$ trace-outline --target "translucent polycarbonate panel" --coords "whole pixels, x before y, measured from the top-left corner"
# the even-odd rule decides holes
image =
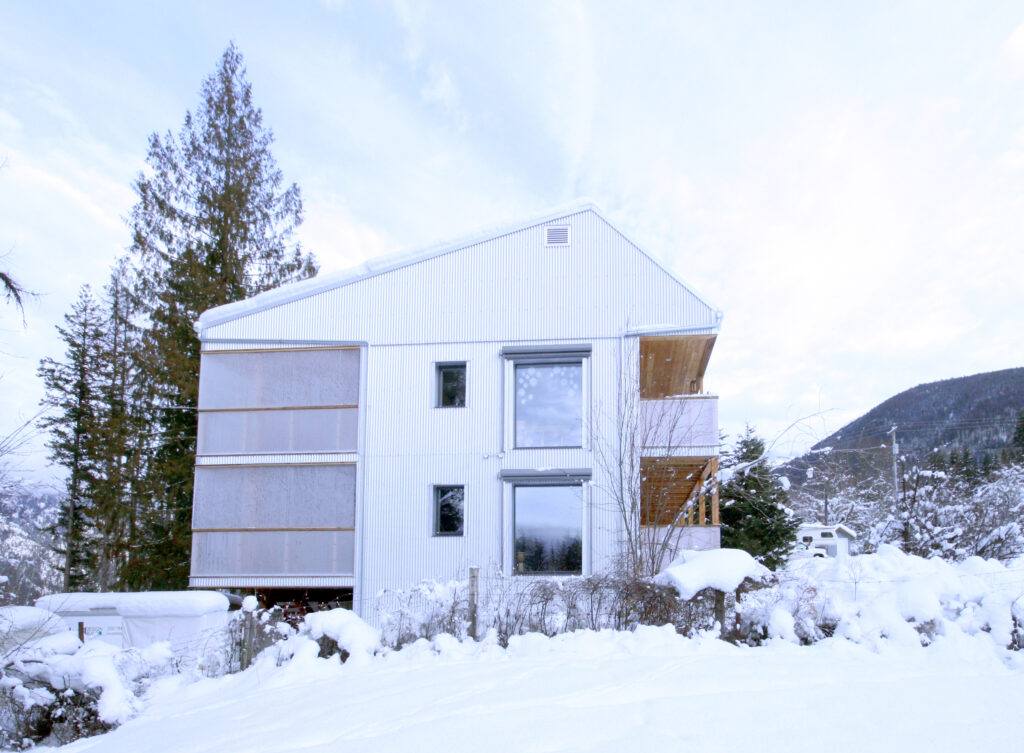
[[[581,361],[567,363],[515,364],[516,393],[515,412],[515,447],[581,447],[583,439],[582,425],[583,407],[583,371]]]
[[[201,359],[199,398],[199,409],[294,407],[315,406],[352,405],[358,404],[359,387],[360,353],[359,349],[310,349],[276,351],[203,353]]]
[[[519,574],[538,573],[582,573],[582,538],[583,516],[582,485],[543,486],[537,485],[523,485],[514,488],[514,571]]]
[[[198,451],[199,455],[303,452],[353,452],[357,450],[358,408],[338,409],[270,410],[210,412],[200,412],[198,419]]]
[[[197,466],[195,478],[193,526],[197,528],[325,527],[354,527],[356,468],[352,465],[259,465],[253,466]]]
[[[193,534],[192,576],[232,575],[278,575],[353,574],[354,532],[348,531],[337,532],[301,531],[219,532],[198,532]]]

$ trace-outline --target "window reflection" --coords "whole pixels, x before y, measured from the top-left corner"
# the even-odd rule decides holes
[[[514,492],[514,522],[515,526],[514,569],[517,574],[540,573],[582,574],[582,485],[561,485],[556,486],[516,486]]]

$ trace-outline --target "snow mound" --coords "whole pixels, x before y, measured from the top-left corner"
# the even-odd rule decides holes
[[[311,638],[315,640],[325,636],[334,640],[338,646],[349,654],[348,661],[354,664],[365,663],[381,648],[380,633],[349,610],[340,608],[327,611],[310,613],[306,616],[304,624]]]
[[[943,638],[948,640],[979,639],[998,651],[1022,642],[1018,627],[1024,620],[1024,561],[1009,564],[973,557],[961,563],[909,555],[891,545],[881,545],[876,553],[849,557],[801,559],[791,561],[770,587],[744,595],[738,606],[738,617],[747,636],[776,637],[795,642],[809,643],[831,634],[880,650],[883,645],[901,644],[910,647],[929,645]]]
[[[747,577],[759,581],[769,576],[771,571],[759,563],[747,552],[734,549],[719,549],[703,551],[683,551],[672,564],[656,577],[656,582],[675,587],[683,600],[689,600],[702,590],[710,588],[725,592],[734,592]]]
[[[62,621],[50,611],[42,608],[25,606],[10,606],[0,608],[0,635],[16,631],[24,631],[28,630],[37,632],[39,636],[48,635],[67,630]]]

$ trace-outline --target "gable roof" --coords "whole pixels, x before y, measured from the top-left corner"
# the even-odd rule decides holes
[[[645,252],[638,244],[605,218],[597,205],[589,201],[579,201],[547,212],[539,216],[478,230],[469,235],[411,250],[375,257],[347,269],[280,286],[246,299],[212,308],[202,313],[194,325],[197,334],[202,335],[203,330],[226,322],[361,281],[379,275],[439,257],[490,240],[588,211],[594,214],[679,285],[715,312],[718,322],[722,317],[721,311],[657,260]]]

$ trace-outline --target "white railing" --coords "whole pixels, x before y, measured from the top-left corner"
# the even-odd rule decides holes
[[[702,454],[707,448],[719,445],[718,418],[718,397],[711,395],[689,395],[655,400],[640,400],[640,421],[643,428],[644,449],[657,450],[666,455],[683,454],[689,448],[701,448]]]

